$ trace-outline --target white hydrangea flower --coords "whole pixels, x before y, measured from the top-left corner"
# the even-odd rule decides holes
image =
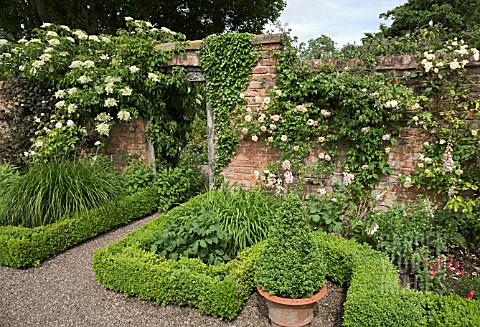
[[[45,48],[44,53],[49,53],[54,51],[54,48],[50,47],[46,47],[48,48]]]
[[[104,106],[107,107],[112,107],[117,106],[117,100],[113,98],[107,98],[104,103]]]
[[[32,67],[35,68],[39,68],[45,64],[45,62],[40,60],[41,61],[35,61],[32,63]]]
[[[51,54],[46,53],[42,54],[40,57],[39,56],[40,60],[45,61],[50,61],[50,60],[52,56],[50,55]]]
[[[105,90],[106,94],[110,94],[114,92],[114,87],[113,89],[114,84],[112,83],[107,83],[105,87]]]
[[[129,68],[130,72],[134,74],[135,73],[139,71],[140,69],[136,66],[130,66]]]
[[[69,65],[70,66],[68,67],[73,69],[82,67],[83,62],[78,60],[74,60],[76,61],[71,61],[73,62]]]
[[[64,25],[60,25],[61,28],[67,31],[70,31],[71,30],[68,26]]]
[[[42,24],[41,27],[42,28],[47,28],[51,26],[53,24],[49,23],[46,22]]]
[[[85,84],[91,82],[92,80],[91,78],[85,75],[83,75],[79,77],[78,80],[81,84]]]
[[[67,108],[68,113],[70,114],[74,113],[77,109],[79,107],[75,104],[69,104]]]
[[[48,31],[46,34],[46,36],[54,37],[58,37],[58,34],[56,32],[52,31]]]
[[[100,42],[99,38],[97,38],[99,37],[95,35],[91,35],[87,37],[89,38],[88,39],[96,42]]]
[[[132,93],[132,89],[128,87],[124,87],[126,88],[123,88],[121,92],[123,96],[130,96]]]
[[[133,18],[128,16],[123,18],[126,20],[124,21],[133,21]]]
[[[109,38],[105,36],[100,36],[100,40],[105,43],[109,43],[111,42],[110,38]]]
[[[60,98],[60,99],[64,97],[65,95],[65,91],[63,90],[57,90],[59,91],[55,92],[54,96],[56,97],[54,98]]]
[[[82,65],[83,67],[89,69],[87,68],[91,68],[95,67],[95,63],[91,60],[87,60],[83,62]]]
[[[0,46],[5,45],[9,43],[8,40],[4,39],[0,39]]]
[[[117,118],[122,121],[126,121],[126,122],[131,120],[131,116],[130,112],[129,112],[125,110],[118,111]]]
[[[66,92],[70,95],[73,95],[79,90],[75,87],[71,87],[73,88],[71,88]]]
[[[157,74],[153,73],[148,73],[148,78],[155,82],[159,82],[159,78]]]
[[[56,103],[55,106],[56,108],[60,109],[64,107],[65,105],[65,101],[60,101]]]
[[[113,118],[110,116],[111,115],[105,112],[103,112],[99,114],[95,117],[95,120],[103,122],[107,122],[111,120]]]
[[[56,39],[52,39],[48,40],[48,43],[53,46],[59,45],[60,44],[60,40]]]
[[[108,136],[110,131],[110,126],[106,123],[101,123],[95,127],[96,131],[101,135],[103,135]]]

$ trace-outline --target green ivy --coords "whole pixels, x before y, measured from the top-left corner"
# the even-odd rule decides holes
[[[263,136],[269,145],[279,149],[285,174],[292,174],[300,183],[306,178],[326,179],[333,173],[340,154],[346,147],[347,157],[342,162],[344,178],[344,184],[351,195],[362,198],[378,183],[381,175],[390,173],[390,168],[387,162],[389,152],[400,130],[398,121],[403,118],[403,112],[411,107],[414,101],[413,91],[399,83],[394,76],[357,69],[339,70],[331,66],[327,66],[314,70],[306,64],[298,61],[295,50],[287,44],[278,55],[278,87],[271,91],[271,97],[265,98],[263,104],[258,111],[239,112],[235,119],[236,133],[249,135],[254,142]],[[315,156],[318,160],[309,165],[305,159],[310,156]],[[293,180],[284,175],[286,185]],[[266,185],[269,186],[269,176],[265,176]]]
[[[238,138],[233,132],[231,121],[232,113],[234,109],[244,104],[244,99],[239,95],[246,89],[251,77],[251,70],[258,61],[258,53],[255,48],[251,43],[251,34],[242,34],[231,33],[215,36],[209,36],[204,41],[204,47],[201,52],[201,65],[207,79],[207,94],[208,100],[214,111],[215,121],[216,149],[216,155],[215,172],[217,175],[235,153],[235,149],[238,142]]]

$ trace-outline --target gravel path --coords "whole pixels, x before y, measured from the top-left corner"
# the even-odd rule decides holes
[[[87,241],[42,263],[39,267],[21,270],[0,266],[0,327],[49,326],[55,327],[66,326],[157,326],[203,326],[207,327],[214,326],[258,327],[269,326],[266,308],[263,299],[255,293],[249,300],[241,314],[232,322],[201,315],[197,310],[185,307],[169,306],[162,308],[152,302],[141,301],[135,298],[127,298],[121,294],[105,290],[94,278],[91,268],[93,253],[96,249],[102,248],[119,239],[129,232],[140,227],[155,216],[151,216],[136,221]],[[315,318],[311,325],[313,327],[323,326],[327,327],[341,326],[342,304],[345,297],[345,291],[329,283],[329,292],[325,298],[319,302]]]

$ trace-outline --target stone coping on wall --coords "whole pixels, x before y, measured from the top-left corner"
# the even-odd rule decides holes
[[[251,42],[253,44],[269,44],[280,43],[283,35],[282,33],[277,33],[275,34],[271,34],[253,35]],[[185,49],[187,51],[193,51],[201,49],[203,47],[204,41],[202,40],[195,40],[193,41],[187,41]],[[161,51],[170,51],[178,49],[178,44],[174,42],[168,42],[170,43],[157,44],[154,48]]]

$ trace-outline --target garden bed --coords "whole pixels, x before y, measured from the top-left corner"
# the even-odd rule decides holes
[[[64,219],[55,223],[34,228],[28,228],[16,226],[0,226],[0,264],[16,268],[25,268],[39,265],[42,260],[57,254],[81,242],[113,228],[127,223],[135,219],[152,213],[158,208],[159,202],[155,189],[145,189],[104,206],[91,210],[85,214],[80,214],[71,218]]]
[[[177,261],[165,259],[154,253],[148,251],[152,233],[157,232],[163,228],[163,223],[172,211],[150,222],[140,229],[132,232],[119,241],[95,252],[92,266],[95,277],[105,288],[147,300],[154,300],[163,307],[169,304],[186,305],[198,308],[204,314],[232,319],[237,316],[254,290],[253,265],[262,243],[256,245],[240,253],[235,260],[216,266],[207,266],[198,259],[181,259]],[[348,288],[343,319],[343,326],[480,326],[480,303],[455,296],[442,296],[401,288],[398,273],[385,254],[374,250],[366,245],[324,234],[316,234],[316,240],[321,247],[322,255],[328,267],[327,277],[335,283]]]

